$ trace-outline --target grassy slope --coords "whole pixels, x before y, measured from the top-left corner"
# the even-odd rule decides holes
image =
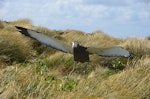
[[[121,39],[111,37],[99,31],[96,31],[90,34],[85,34],[84,32],[73,30],[59,30],[61,31],[52,30],[42,27],[36,27],[31,24],[30,20],[26,19],[22,19],[12,22],[8,22],[0,21],[0,85],[0,98],[13,99],[19,99],[23,98],[34,99],[34,98],[39,99],[77,99],[93,99],[97,98],[106,99],[110,98],[119,99],[150,99],[150,42],[148,37],[144,39],[136,38],[127,38],[123,40]],[[132,60],[128,60],[123,58],[105,58],[94,56],[90,56],[92,61],[89,65],[86,75],[82,70],[83,64],[77,63],[79,64],[74,64],[73,60],[72,55],[62,53],[42,45],[37,42],[26,37],[21,35],[13,26],[17,25],[37,30],[65,41],[69,44],[74,40],[78,41],[83,45],[96,47],[107,46],[120,45],[131,51],[134,55]],[[74,65],[76,65],[75,71],[70,75],[69,75]],[[119,70],[121,66],[125,69]]]

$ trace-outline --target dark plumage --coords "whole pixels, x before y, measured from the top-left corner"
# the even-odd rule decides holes
[[[72,42],[72,48],[71,45],[67,45],[66,43],[62,41],[57,39],[50,36],[48,36],[42,33],[29,29],[24,28],[22,27],[16,26],[16,27],[19,31],[21,33],[40,42],[41,43],[46,45],[57,50],[67,53],[69,53],[73,54],[74,58],[75,61],[84,63],[85,62],[89,62],[89,54],[95,54],[100,56],[109,57],[129,57],[130,55],[129,51],[128,51],[121,47],[117,46],[110,47],[104,48],[97,48],[89,47],[85,47],[81,45],[77,42],[76,41]]]
[[[82,62],[83,63],[83,62],[89,62],[89,53],[86,51],[87,48],[80,45],[79,44],[77,44],[77,47],[74,47],[74,49],[73,49],[74,60],[78,62]],[[76,42],[77,43],[77,42]]]

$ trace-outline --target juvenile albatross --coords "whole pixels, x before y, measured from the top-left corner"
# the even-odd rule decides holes
[[[130,55],[129,51],[128,51],[122,47],[118,46],[117,46],[102,48],[85,47],[81,45],[76,41],[72,42],[72,46],[67,44],[67,43],[64,42],[53,37],[47,35],[40,32],[39,32],[29,29],[18,26],[15,27],[19,30],[20,34],[21,33],[40,42],[41,43],[46,45],[54,49],[67,53],[73,54],[74,58],[74,61],[81,62],[81,63],[88,62],[89,62],[90,58],[89,60],[89,54],[94,54],[105,57],[129,57]]]

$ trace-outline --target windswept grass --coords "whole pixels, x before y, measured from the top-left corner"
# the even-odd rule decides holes
[[[138,57],[141,57],[146,55],[150,55],[150,41],[146,39],[132,38],[127,38],[124,44],[124,45],[128,50],[129,48],[131,52]]]
[[[6,97],[6,99],[13,98],[51,98],[60,98],[60,99],[64,98],[71,99],[71,98],[78,99],[83,99],[83,98],[87,99],[104,98],[113,98],[122,99],[130,98],[135,99],[139,98],[141,99],[146,98],[144,99],[149,99],[150,89],[150,77],[149,73],[150,71],[149,64],[150,66],[149,58],[145,58],[147,59],[139,60],[135,65],[136,68],[123,71],[119,72],[121,73],[116,73],[110,76],[108,68],[97,67],[95,71],[93,71],[87,75],[81,75],[63,76],[59,74],[58,75],[58,71],[53,71],[49,70],[44,74],[38,74],[35,70],[36,65],[28,65],[27,67],[23,67],[19,65],[15,65],[2,70],[1,70],[0,74],[1,78],[0,77],[1,87],[1,96],[2,98]]]
[[[112,37],[100,31],[96,31],[89,34],[85,34],[84,32],[76,30],[50,30],[44,27],[40,26],[33,26],[30,20],[26,19],[22,19],[12,22],[0,21],[0,85],[0,99],[150,99],[150,40],[147,38],[143,39],[139,38],[131,38],[121,39]],[[92,62],[89,64],[86,72],[82,71],[85,64],[78,63],[74,63],[72,55],[63,53],[52,49],[40,44],[36,41],[22,35],[18,31],[14,26],[21,26],[32,29],[37,30],[46,34],[62,40],[69,44],[75,40],[87,46],[97,47],[118,45],[122,46],[131,51],[133,57],[132,59],[120,58],[103,58],[95,55],[90,56]],[[73,72],[73,67],[75,67]]]
[[[150,36],[147,36],[146,39],[149,40],[150,40]]]
[[[3,29],[4,28],[3,21],[0,20],[0,29]]]
[[[7,25],[2,29],[0,31],[0,56],[4,56],[8,58],[6,60],[2,59],[8,63],[9,62],[18,61],[22,61],[26,60],[27,57],[30,56],[31,48],[31,44],[29,40],[30,39],[24,39],[19,33],[18,34],[16,29],[15,31],[15,28],[11,26],[7,26]]]

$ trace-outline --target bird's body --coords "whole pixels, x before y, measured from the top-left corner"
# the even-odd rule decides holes
[[[87,48],[80,45],[76,42],[72,42],[72,43],[77,43],[77,46],[75,47],[73,46],[73,51],[74,61],[75,61],[83,63],[85,62],[89,62],[89,54],[86,50]],[[71,44],[73,45],[75,44]]]
[[[19,32],[25,35],[26,36],[27,36],[36,40],[43,44],[44,44],[50,47],[63,52],[73,54],[74,58],[74,61],[81,62],[81,63],[88,62],[90,61],[89,56],[89,54],[95,54],[100,56],[109,57],[129,57],[130,55],[129,51],[128,51],[123,48],[119,46],[116,46],[104,48],[97,48],[89,47],[85,47],[81,45],[77,42],[76,41],[72,42],[72,48],[71,45],[67,45],[66,43],[62,41],[57,39],[50,36],[48,36],[42,33],[29,29],[24,28],[22,27],[16,26],[17,29],[19,29]]]

